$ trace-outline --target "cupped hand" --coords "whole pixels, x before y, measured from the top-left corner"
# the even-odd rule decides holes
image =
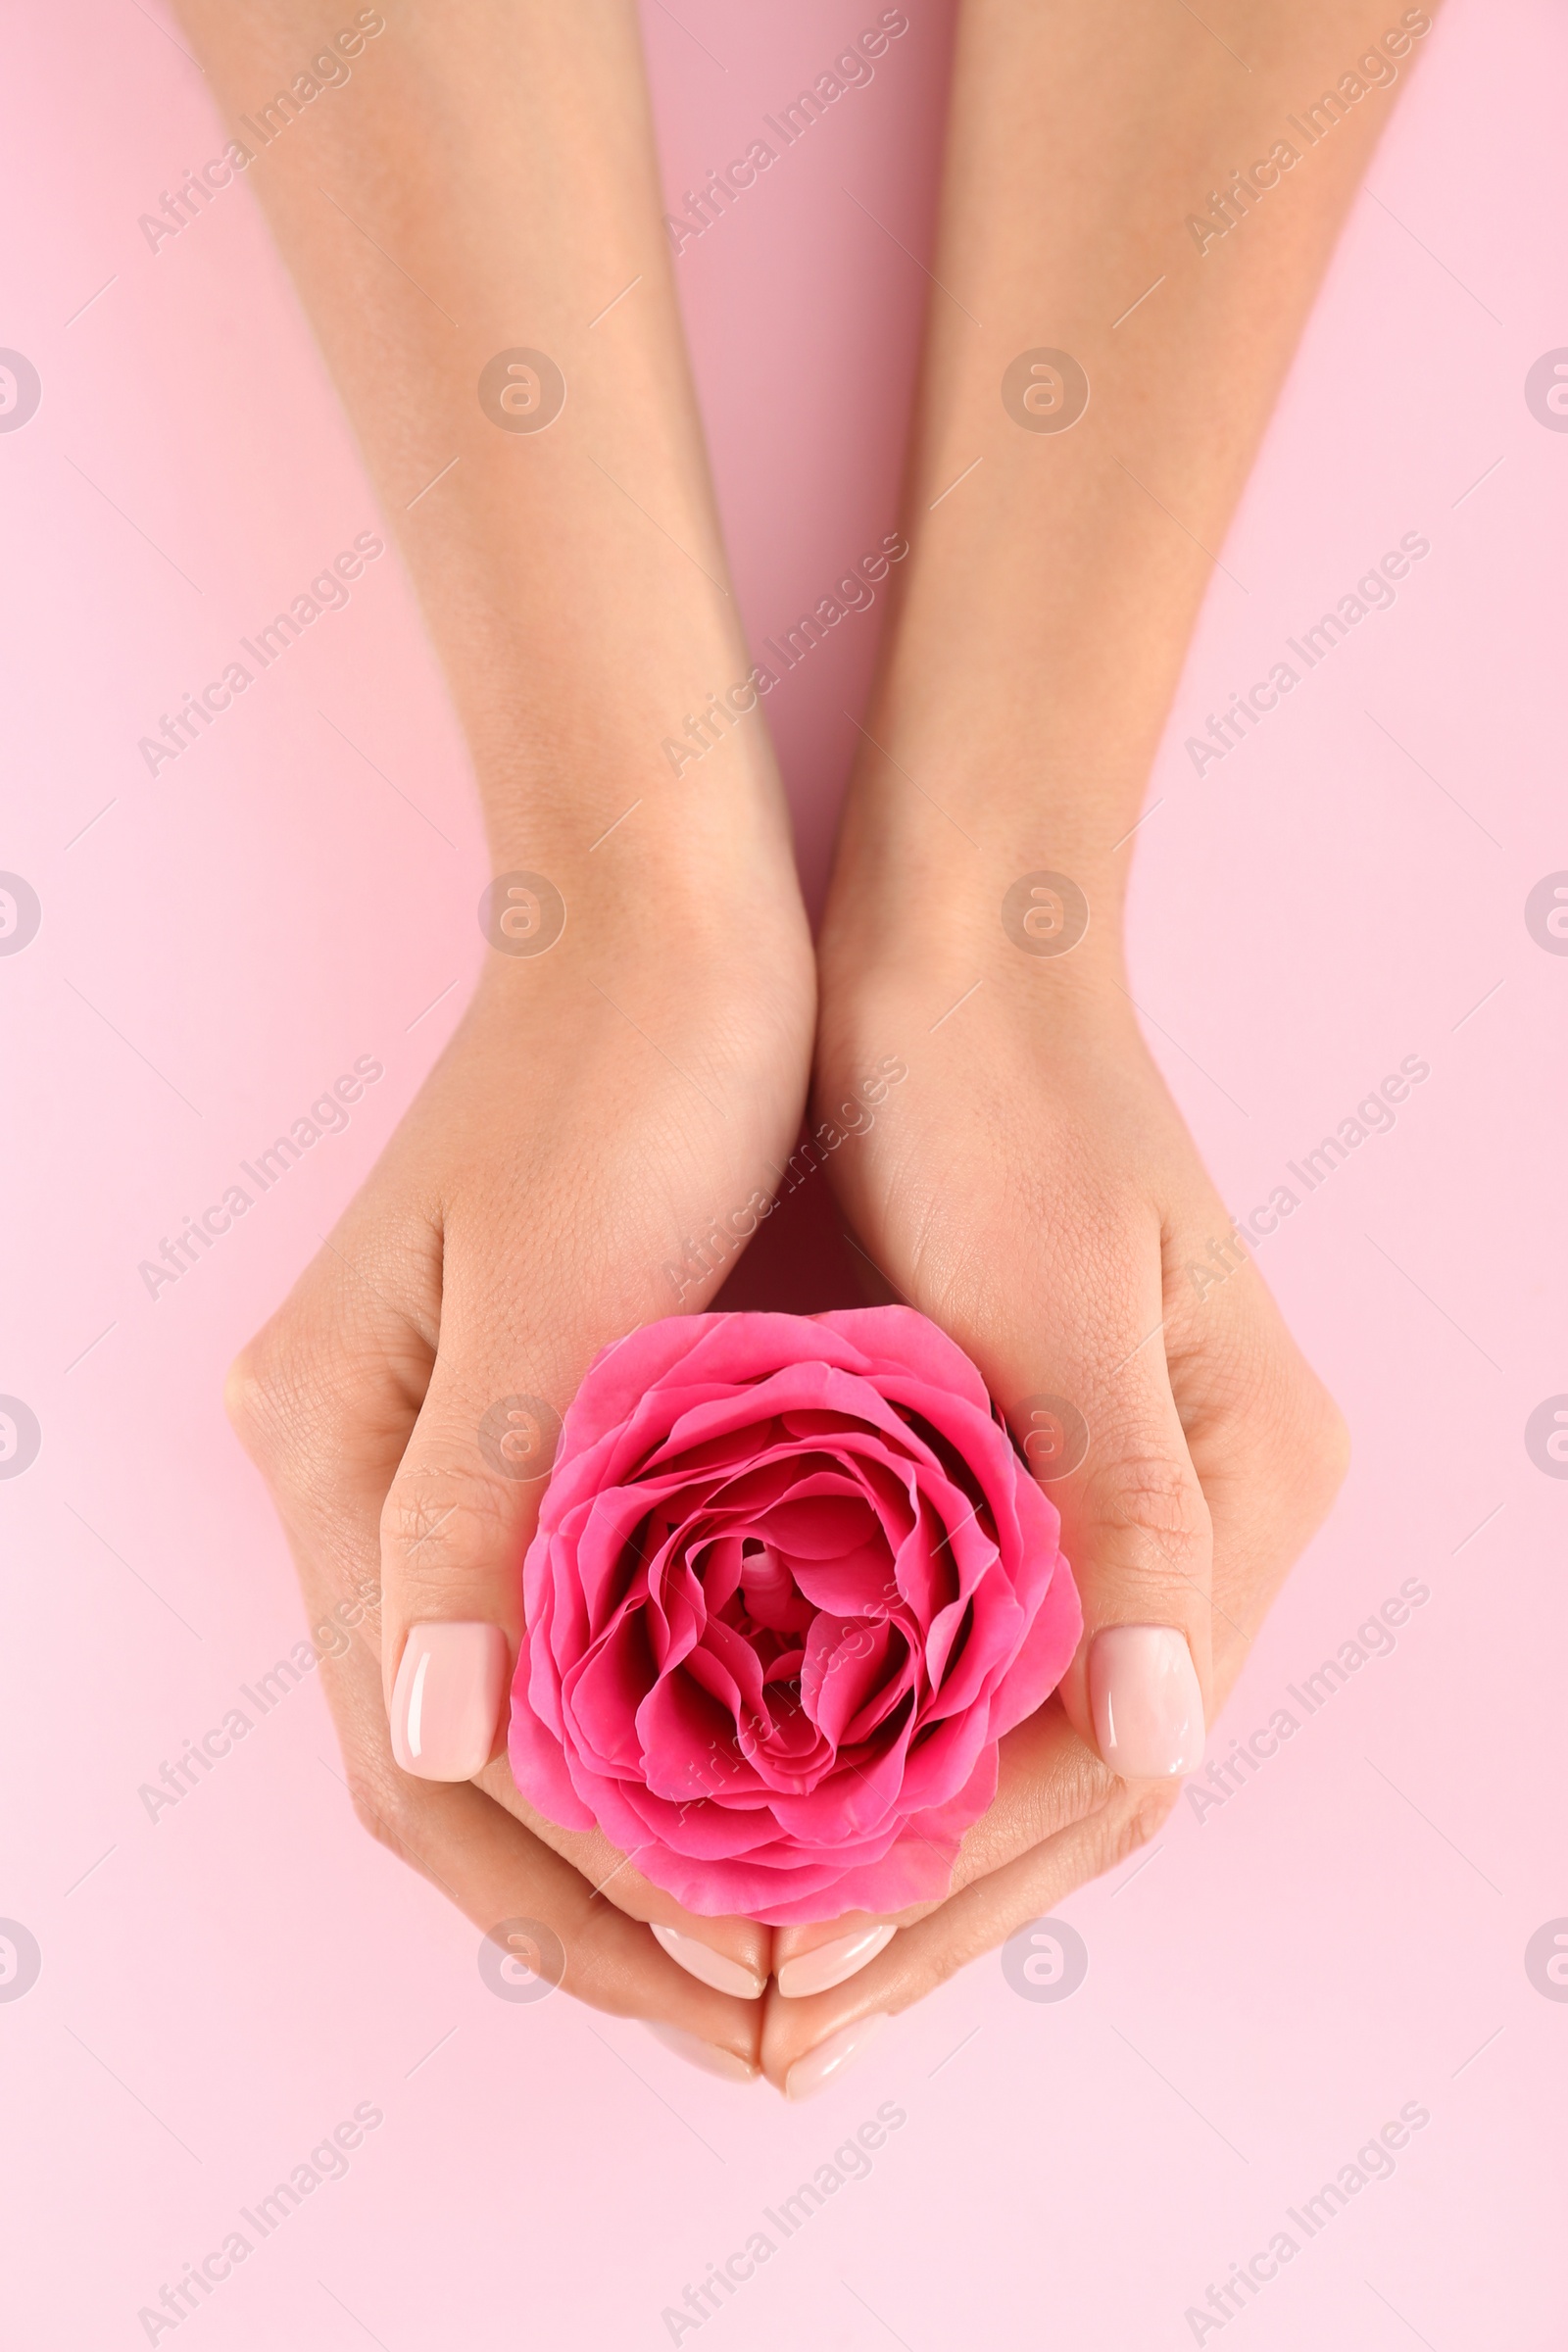
[[[754,2075],[770,1932],[745,1920],[691,1920],[600,1838],[572,1837],[533,1815],[516,1794],[504,1754],[506,1699],[520,1636],[520,1561],[533,1526],[556,1428],[594,1353],[646,1320],[707,1303],[797,1137],[808,1078],[814,997],[809,944],[779,828],[762,851],[729,852],[712,820],[694,882],[634,853],[558,870],[565,927],[544,954],[490,951],[473,1003],[368,1180],[283,1306],[240,1357],[228,1386],[231,1415],[273,1494],[315,1624],[350,1620],[379,1584],[379,1606],[325,1673],[356,1810],[374,1835],[437,1883],[474,1923],[591,2004],[645,2020],[712,2071]],[[540,909],[525,900],[511,935],[531,946]]]
[[[812,1118],[844,1134],[828,1159],[832,1182],[872,1278],[939,1323],[973,1357],[1062,1519],[1062,1542],[1084,1600],[1083,1642],[1056,1694],[1003,1742],[998,1798],[964,1840],[947,1900],[885,1923],[862,1917],[774,1931],[779,1988],[769,1999],[762,2045],[768,2077],[783,2084],[803,2055],[815,2076],[856,2046],[871,2017],[905,2008],[964,1963],[1133,1850],[1166,1816],[1286,1572],[1329,1508],[1347,1465],[1345,1427],[1248,1257],[1138,1030],[1110,922],[1067,955],[1041,955],[1001,918],[1009,874],[958,891],[955,859],[929,842],[910,854],[886,824],[872,838],[851,824],[821,946],[821,1019]],[[910,1073],[868,1120],[858,1102],[859,1074],[893,1052]],[[1052,936],[1050,908],[1028,939]]]

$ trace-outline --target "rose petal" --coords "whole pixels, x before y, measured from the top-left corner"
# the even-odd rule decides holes
[[[817,1317],[751,1315],[675,1318],[638,1330],[596,1359],[567,1414],[522,1574],[526,1630],[515,1674],[510,1750],[518,1788],[548,1817],[579,1830],[594,1821],[652,1880],[701,1915],[735,1912],[783,1925],[924,1901],[945,1891],[959,1838],[995,1794],[998,1739],[1041,1703],[1074,1655],[1082,1620],[1054,1507],[1029,1475],[963,1351],[911,1308],[880,1308]]]

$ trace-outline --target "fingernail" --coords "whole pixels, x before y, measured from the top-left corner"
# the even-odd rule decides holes
[[[730,2051],[672,2025],[644,2021],[650,2034],[670,2051],[700,2071],[734,2082],[748,2082],[759,2079],[759,2066]]]
[[[698,1939],[665,1926],[652,1923],[652,1933],[669,1957],[696,1979],[714,1989],[746,2000],[760,1999],[766,1983],[755,1971]]]
[[[1125,1624],[1103,1629],[1095,1638],[1089,1657],[1089,1690],[1096,1734],[1104,1762],[1127,1779],[1174,1777],[1194,1773],[1202,1759],[1205,1737],[1201,1692],[1186,1637],[1178,1627]]]
[[[833,2081],[873,2041],[890,2020],[887,2013],[873,2013],[852,2022],[827,2037],[789,2068],[785,2082],[785,2097],[794,2103],[812,2097]]]
[[[407,1773],[433,1781],[458,1782],[471,1778],[486,1764],[492,1751],[509,1663],[508,1642],[502,1629],[489,1623],[437,1621],[415,1625],[409,1633],[395,1684],[391,1711],[391,1737],[395,1760]]]
[[[778,1992],[785,1997],[800,1998],[833,1988],[860,1970],[884,1950],[898,1931],[894,1924],[887,1923],[833,1940],[785,1962],[777,1971]]]

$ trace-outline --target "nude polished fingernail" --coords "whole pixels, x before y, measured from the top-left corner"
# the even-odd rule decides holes
[[[437,1622],[416,1624],[410,1631],[395,1683],[391,1710],[391,1738],[395,1759],[405,1772],[433,1781],[456,1782],[472,1778],[491,1757],[510,1658],[503,1629],[483,1622]]]
[[[858,2019],[825,2038],[791,2067],[785,2081],[785,2097],[794,2103],[814,2096],[836,2079],[867,2048],[889,2022],[889,2014],[877,2012]]]
[[[652,1933],[668,1956],[688,1973],[711,1988],[746,2000],[760,1999],[766,1983],[754,1970],[696,1938],[662,1925],[651,1922]]]
[[[675,2055],[699,2070],[720,2079],[736,2082],[750,2082],[759,2079],[760,2070],[757,2065],[732,2052],[674,2026],[644,2020],[650,2034]]]
[[[1205,1733],[1201,1692],[1187,1639],[1178,1627],[1125,1624],[1101,1630],[1091,1645],[1088,1670],[1089,1692],[1096,1735],[1104,1762],[1125,1779],[1169,1779],[1193,1773],[1202,1760]]]
[[[785,1997],[801,1998],[832,1988],[855,1975],[885,1949],[898,1931],[893,1924],[887,1923],[830,1941],[783,1963],[776,1972],[779,1993]]]

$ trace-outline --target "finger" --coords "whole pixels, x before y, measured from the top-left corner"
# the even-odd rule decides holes
[[[1208,1503],[1213,1527],[1214,1708],[1221,1704],[1286,1574],[1330,1509],[1348,1466],[1348,1436],[1339,1409],[1300,1352],[1253,1262],[1233,1243],[1235,1252],[1222,1286],[1210,1280],[1212,1226],[1203,1234],[1200,1218],[1173,1235],[1172,1261],[1200,1280],[1177,1283],[1165,1337],[1173,1389],[1193,1461]]]
[[[504,1751],[511,1687],[522,1635],[522,1571],[564,1410],[593,1350],[541,1286],[526,1287],[521,1255],[498,1267],[448,1234],[439,1346],[422,1405],[391,1483],[380,1518],[385,1690],[394,1758],[405,1772],[422,1780],[452,1782],[482,1776],[487,1792],[630,1916],[647,1921],[666,1953],[700,1982],[743,1999],[760,1996],[772,1963],[769,1931],[752,1920],[697,1918],[652,1885],[598,1832],[573,1832],[544,1821],[516,1791]],[[543,1328],[557,1335],[548,1348],[531,1348],[526,1335]]]
[[[425,1783],[399,1770],[389,1750],[378,1623],[364,1602],[377,1592],[378,1524],[386,1484],[405,1447],[432,1347],[423,1299],[414,1312],[395,1304],[350,1249],[334,1246],[234,1368],[228,1396],[236,1424],[270,1484],[297,1564],[313,1625],[346,1637],[322,1642],[321,1667],[356,1812],[371,1833],[444,1890],[484,1931],[525,1929],[523,1942],[544,1960],[565,1989],[608,2011],[641,2018],[709,2071],[748,2080],[756,2073],[757,2006],[713,1990],[674,1965],[641,1925],[595,1892],[569,1865],[476,1788]]]
[[[1160,1213],[1142,1188],[1066,1159],[1030,1197],[1028,1172],[990,1203],[989,1220],[956,1256],[908,1246],[896,1256],[908,1268],[909,1303],[931,1314],[973,1359],[1062,1521],[1061,1543],[1084,1607],[1081,1642],[1060,1685],[1061,1701],[1080,1736],[1124,1779],[1176,1779],[1197,1768],[1202,1756],[1211,1649],[1209,1515],[1173,1397],[1162,1347],[1165,1285]]]
[[[792,2100],[808,2098],[837,2079],[890,2018],[921,1999],[968,1962],[1000,1944],[1027,1919],[1048,1915],[1072,1888],[1123,1861],[1164,1819],[1178,1792],[1173,1783],[1160,1788],[1119,1786],[1103,1805],[1000,1868],[987,1873],[898,1936],[872,1963],[849,1983],[803,2001],[768,1996],[762,2017],[761,2061],[765,2076]]]
[[[390,1755],[381,1701],[379,1660],[362,1646],[337,1663],[327,1685],[357,1816],[371,1834],[437,1886],[498,1947],[488,1981],[504,1984],[503,1962],[520,1960],[531,1973],[609,2013],[638,2018],[690,2037],[709,2058],[709,2071],[756,2073],[758,2005],[706,1985],[671,1961],[637,1919],[610,1901],[563,1858],[473,1785],[427,1783],[402,1772]],[[307,1591],[316,1586],[308,1544],[295,1538]],[[735,2062],[727,2070],[712,2061],[719,2052]],[[373,1517],[366,1533],[373,1544]]]
[[[1000,1740],[998,1791],[990,1807],[962,1838],[947,1896],[892,1915],[847,1914],[837,1920],[774,1929],[773,1961],[780,1996],[803,1999],[833,1988],[871,1964],[890,1943],[895,1933],[935,1915],[961,1889],[1002,1868],[1102,1806],[1119,1786],[1114,1776],[1080,1737],[1054,1699]]]
[[[1081,1597],[1084,1621],[1081,1642],[1059,1688],[1068,1719],[1114,1773],[1131,1780],[1171,1780],[1194,1771],[1202,1758],[1210,1653],[1211,1531],[1208,1511],[1171,1391],[1162,1342],[1165,1311],[1158,1214],[1146,1200],[1108,1200],[1097,1212],[1107,1239],[1094,1264],[1053,1243],[1048,1226],[1038,1259],[1019,1269],[982,1331],[956,1334],[974,1356],[1062,1520],[1061,1542]]]
[[[241,1443],[262,1472],[285,1525],[312,1529],[312,1574],[332,1589],[365,1583],[380,1596],[374,1530],[376,1514],[420,1407],[435,1355],[437,1244],[421,1220],[372,1242],[351,1211],[276,1312],[235,1359],[225,1382],[224,1404]],[[373,1536],[368,1548],[364,1540],[366,1513]]]
[[[754,1920],[736,1916],[697,1916],[645,1877],[599,1829],[577,1833],[553,1824],[535,1810],[515,1787],[506,1758],[497,1758],[477,1777],[480,1787],[569,1864],[597,1890],[633,1918],[647,1923],[665,1953],[701,1982],[741,1999],[756,2000],[764,1992],[772,1963],[773,1931]]]
[[[438,1346],[422,1404],[386,1492],[379,1528],[385,1631],[384,1684],[394,1756],[404,1772],[431,1782],[472,1779],[496,1753],[522,1625],[522,1564],[569,1391],[564,1365],[544,1367],[525,1337],[531,1323],[515,1269],[502,1273],[446,1235]]]
[[[597,2008],[670,2027],[756,2069],[758,2004],[705,1984],[673,1963],[643,1925],[472,1784],[430,1784],[401,1772],[387,1751],[377,1664],[360,1653],[358,1675],[341,1679],[334,1700],[356,1812],[372,1834],[438,1886],[505,1952],[522,1942],[526,1966]]]

